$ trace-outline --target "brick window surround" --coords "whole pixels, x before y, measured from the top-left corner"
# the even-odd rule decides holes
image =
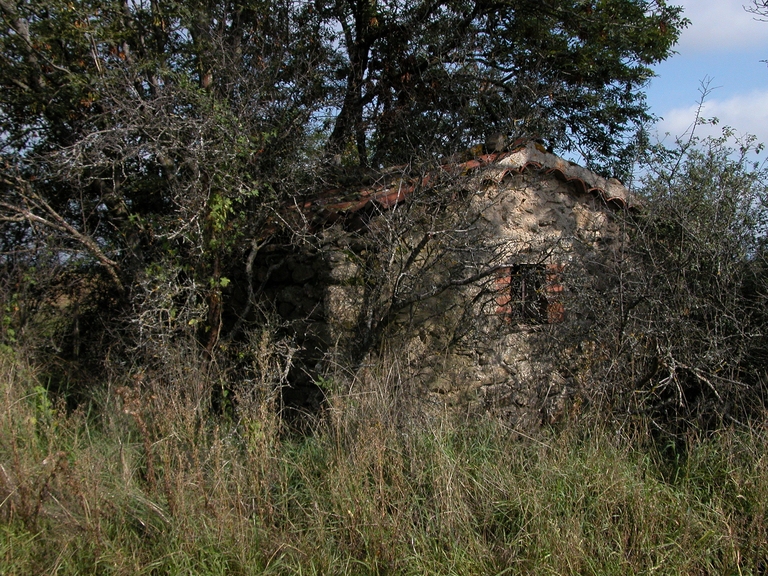
[[[495,280],[496,302],[497,306],[496,313],[505,317],[507,321],[533,324],[556,323],[562,322],[565,317],[565,310],[562,301],[563,286],[561,282],[565,265],[560,263],[548,264],[515,264],[499,269]]]

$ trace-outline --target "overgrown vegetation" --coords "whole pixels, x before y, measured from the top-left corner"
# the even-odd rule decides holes
[[[0,2],[0,395],[0,573],[119,574],[458,574],[575,573],[764,574],[768,571],[768,484],[765,400],[768,362],[767,172],[749,160],[760,147],[725,130],[721,139],[690,139],[668,148],[627,136],[648,118],[642,90],[652,64],[667,58],[685,22],[680,9],[660,0],[324,2]],[[468,147],[486,139],[495,149],[516,136],[540,139],[555,150],[579,151],[592,167],[623,176],[642,165],[641,209],[612,215],[625,227],[611,258],[560,268],[567,321],[540,329],[540,348],[573,391],[538,430],[515,430],[486,414],[424,407],[392,333],[397,315],[440,317],[449,306],[463,329],[442,336],[449,345],[471,333],[482,296],[496,309],[496,268],[509,267],[526,248],[502,241],[490,248],[477,243],[463,180],[450,176],[360,223],[355,282],[363,301],[348,358],[327,348],[300,361],[297,331],[263,295],[273,269],[254,270],[268,243],[294,251],[317,248],[325,238],[298,210],[296,226],[285,214],[333,186],[358,187],[394,173],[380,171],[389,163],[406,176],[466,157]],[[290,420],[285,404],[300,371],[318,397],[314,413]],[[472,303],[451,289],[476,285]],[[757,15],[764,15],[764,0],[753,0]]]
[[[659,145],[647,147],[646,171],[638,188],[645,206],[624,223],[630,239],[605,267],[606,276],[599,280],[584,276],[574,305],[590,317],[589,335],[580,341],[590,369],[579,376],[592,383],[587,387],[597,392],[592,398],[610,411],[650,415],[656,427],[719,427],[724,421],[748,419],[763,408],[766,389],[766,300],[768,296],[766,246],[768,227],[768,193],[765,166],[755,160],[763,149],[752,137],[737,138],[727,126],[720,137],[700,139],[693,134],[670,149]],[[577,371],[583,365],[578,361],[572,364]]]
[[[0,1],[0,159],[0,244],[5,272],[18,284],[32,273],[41,293],[78,296],[78,322],[89,324],[90,350],[80,340],[70,346],[80,359],[91,355],[97,363],[126,351],[126,363],[142,350],[148,364],[167,337],[194,334],[214,361],[246,325],[260,331],[263,317],[254,318],[252,303],[232,298],[231,280],[243,272],[242,262],[271,235],[297,241],[280,223],[280,210],[341,182],[359,184],[394,163],[424,164],[461,151],[495,131],[510,137],[539,137],[558,149],[578,150],[598,164],[624,170],[628,134],[649,115],[641,87],[651,75],[650,65],[667,58],[685,22],[679,9],[661,0],[611,0],[598,3],[508,1],[306,2],[177,2],[92,0],[29,2]],[[51,268],[72,271],[68,275],[49,274]]]
[[[496,421],[420,420],[407,412],[396,390],[397,374],[390,372],[353,382],[349,394],[330,394],[327,416],[309,436],[286,436],[268,402],[242,390],[235,415],[230,420],[212,420],[206,399],[210,386],[201,372],[188,371],[184,386],[172,388],[148,379],[139,390],[128,374],[115,376],[92,410],[69,412],[47,389],[38,368],[6,352],[2,358],[2,410],[0,414],[0,487],[2,522],[0,553],[5,574],[57,573],[64,574],[449,574],[575,573],[763,574],[768,556],[768,477],[766,428],[728,428],[703,436],[693,432],[676,444],[658,443],[630,428],[564,426],[531,440],[521,438]]]

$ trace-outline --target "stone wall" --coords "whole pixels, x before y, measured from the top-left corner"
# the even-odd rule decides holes
[[[538,163],[511,170],[502,160],[457,179],[418,190],[394,206],[373,210],[361,228],[358,215],[353,231],[341,217],[303,239],[267,247],[259,255],[256,278],[265,305],[271,303],[283,327],[301,349],[291,377],[297,399],[311,389],[314,382],[338,363],[362,370],[371,356],[383,352],[397,355],[402,377],[427,410],[489,411],[524,429],[559,417],[579,385],[559,370],[562,352],[552,346],[559,333],[583,320],[571,305],[573,283],[605,273],[604,261],[617,258],[625,238],[620,225],[625,203],[610,203],[604,194]]]

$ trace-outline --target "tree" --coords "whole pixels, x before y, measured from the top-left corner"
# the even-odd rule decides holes
[[[230,4],[85,1],[73,3],[54,0],[39,4],[2,2],[4,29],[0,38],[2,97],[0,112],[3,199],[0,206],[5,254],[39,245],[52,249],[85,274],[102,273],[120,303],[112,311],[130,310],[130,316],[166,330],[171,325],[197,333],[210,355],[219,338],[227,262],[244,236],[254,230],[288,184],[300,186],[302,162],[306,160],[307,123],[324,98],[323,73],[326,59],[314,36],[322,32],[310,21],[297,22],[279,2]],[[304,59],[294,57],[307,46]]]
[[[629,0],[583,1],[412,0],[404,2],[357,0],[316,1],[311,9],[341,29],[341,37],[337,42],[340,52],[338,113],[327,146],[335,154],[354,144],[361,165],[395,163],[427,154],[451,152],[483,139],[491,132],[544,138],[556,150],[579,150],[590,164],[604,167],[616,160],[625,144],[623,137],[634,123],[648,118],[642,87],[652,77],[651,65],[667,58],[685,23],[679,7],[668,6],[662,1]]]
[[[754,14],[760,19],[768,18],[768,0],[753,0],[752,5],[748,7],[744,7],[747,11]]]
[[[191,336],[211,359],[228,327],[240,326],[250,303],[237,310],[227,299],[228,285],[265,236],[280,233],[279,211],[286,204],[317,193],[335,175],[328,165],[328,155],[340,156],[342,175],[353,179],[366,173],[355,169],[407,161],[425,162],[461,150],[495,131],[510,136],[538,136],[557,149],[579,150],[594,166],[619,166],[627,132],[648,114],[641,89],[651,75],[650,65],[667,57],[685,22],[680,9],[660,0],[411,0],[259,1],[47,0],[39,2],[0,0],[0,156],[2,263],[22,272],[52,262],[88,280],[79,295],[99,300],[90,308],[111,332],[150,355],[160,353],[168,342]],[[60,275],[44,276],[53,296]]]
[[[585,282],[579,305],[591,315],[589,342],[598,344],[590,359],[596,390],[600,390],[616,410],[650,417],[658,428],[684,423],[705,427],[758,414],[764,403],[767,318],[765,312],[768,283],[766,272],[766,239],[768,235],[768,193],[766,168],[750,159],[763,148],[750,137],[738,139],[728,127],[720,137],[701,139],[694,136],[671,149],[660,145],[649,147],[646,173],[637,192],[645,199],[642,211],[626,221],[629,242],[608,271],[609,284],[598,289]]]

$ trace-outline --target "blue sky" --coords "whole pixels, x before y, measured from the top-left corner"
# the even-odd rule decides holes
[[[730,125],[740,134],[751,133],[768,146],[768,65],[760,60],[768,60],[768,22],[755,21],[755,16],[743,10],[752,0],[669,0],[671,4],[682,5],[691,24],[684,32],[676,49],[677,53],[655,68],[658,77],[653,79],[647,90],[648,99],[652,113],[663,118],[656,126],[659,138],[663,139],[667,131],[671,136],[664,141],[671,143],[671,138],[681,135],[690,127],[694,119],[702,80],[710,78],[712,91],[708,97],[703,110],[704,117],[718,117],[721,125]],[[720,128],[699,127],[696,134],[719,133]]]

